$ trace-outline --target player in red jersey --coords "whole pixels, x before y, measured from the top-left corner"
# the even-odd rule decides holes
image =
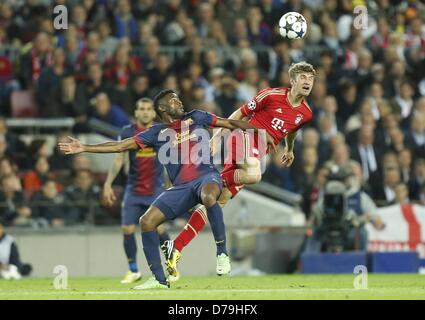
[[[273,137],[276,144],[285,139],[286,145],[282,159],[282,163],[288,167],[294,162],[293,148],[297,130],[307,123],[312,120],[313,114],[305,99],[310,93],[312,89],[316,73],[312,65],[305,62],[301,62],[290,65],[289,72],[291,88],[267,88],[260,91],[249,103],[245,104],[233,113],[229,118],[239,120],[250,116],[249,121],[254,127],[265,129],[268,134]],[[228,138],[226,148],[230,151],[226,159],[221,175],[225,187],[222,192],[218,201],[222,207],[243,188],[244,184],[253,184],[261,181],[262,176],[260,162],[260,158],[268,152],[267,146],[261,145],[257,136],[246,132],[233,132]],[[166,263],[170,281],[176,281],[179,277],[177,266],[182,250],[197,234],[207,222],[207,215],[204,207],[200,206],[194,212],[183,230],[174,241],[167,241],[162,249],[169,252]],[[217,274],[222,275],[230,272],[230,260],[228,255],[217,255]],[[216,151],[222,132],[218,131],[211,139],[212,153]],[[245,151],[241,152],[241,140]]]

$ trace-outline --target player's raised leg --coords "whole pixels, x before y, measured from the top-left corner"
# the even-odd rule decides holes
[[[169,285],[164,273],[161,263],[159,247],[160,239],[156,228],[166,220],[166,216],[156,207],[151,205],[147,211],[140,219],[141,233],[142,237],[143,249],[148,265],[153,275],[154,276],[141,285],[135,287],[133,288],[139,290],[150,289],[162,289],[169,288]]]

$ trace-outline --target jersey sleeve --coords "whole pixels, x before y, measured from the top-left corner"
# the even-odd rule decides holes
[[[194,119],[197,123],[206,127],[214,127],[217,121],[217,117],[216,115],[209,112],[198,110],[197,110],[193,113],[193,117]]]
[[[157,130],[154,129],[154,127],[152,127],[148,129],[142,132],[141,132],[134,136],[136,142],[141,149],[148,147],[154,147],[157,141],[158,134]]]
[[[252,100],[247,103],[244,104],[241,108],[242,113],[245,117],[255,112],[257,112],[264,108],[265,104],[265,101],[271,88],[267,88],[258,92],[257,95],[252,98]]]

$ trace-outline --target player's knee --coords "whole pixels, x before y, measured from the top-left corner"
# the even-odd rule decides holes
[[[260,171],[256,169],[248,169],[246,173],[243,178],[244,181],[242,182],[245,184],[254,184],[260,182],[262,178],[261,171]]]
[[[202,197],[202,202],[205,207],[208,208],[212,207],[217,201],[215,195],[209,194],[202,194],[201,199]]]
[[[121,227],[123,234],[128,235],[135,233],[135,225],[122,225]]]
[[[151,215],[146,214],[141,217],[140,216],[139,222],[142,231],[149,231],[154,230],[156,226],[154,225],[153,220],[150,216]]]

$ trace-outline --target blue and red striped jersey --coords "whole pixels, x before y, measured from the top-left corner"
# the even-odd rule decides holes
[[[127,184],[127,189],[129,188],[132,192],[132,194],[139,196],[150,196],[158,194],[164,190],[164,173],[163,168],[158,159],[157,154],[153,147],[129,151],[129,159],[130,163]],[[122,140],[136,135],[149,129],[139,127],[135,124],[123,126],[119,139]]]
[[[210,172],[217,172],[212,160],[209,147],[209,134],[206,129],[214,126],[217,120],[216,116],[210,113],[199,110],[194,110],[185,114],[183,118],[167,124],[164,123],[155,125],[148,129],[135,135],[135,140],[142,150],[148,148],[153,148],[157,152],[160,163],[164,165],[168,173],[168,175],[174,186],[192,181]]]

